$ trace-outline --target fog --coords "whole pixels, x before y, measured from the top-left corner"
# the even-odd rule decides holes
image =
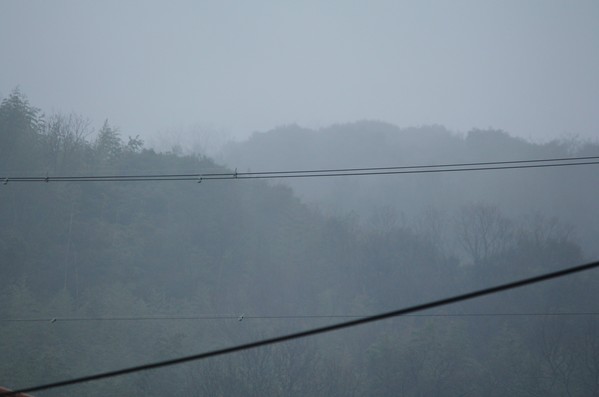
[[[106,118],[133,136],[141,134],[147,141],[169,131],[185,130],[197,124],[240,138],[290,122],[313,128],[366,119],[383,120],[403,127],[440,124],[454,131],[466,132],[473,128],[497,128],[534,141],[546,141],[570,134],[596,139],[599,125],[599,49],[597,45],[599,6],[596,1],[522,1],[342,2],[211,2],[179,1],[172,2],[4,1],[0,5],[0,48],[2,52],[0,92],[5,97],[17,84],[43,109],[84,114],[99,124]]]
[[[599,208],[591,203],[599,193],[594,182],[595,168],[572,168],[563,169],[546,169],[413,175],[377,176],[331,179],[321,178],[304,178],[284,180],[279,182],[291,187],[306,202],[316,206],[325,213],[354,217],[363,225],[367,224],[381,212],[391,213],[405,224],[419,224],[426,213],[433,212],[439,217],[449,217],[462,206],[483,202],[500,208],[509,216],[519,218],[541,214],[558,217],[564,224],[574,228],[578,240],[592,257],[599,254],[596,238],[598,231]],[[394,125],[371,121],[362,121],[356,123],[340,124],[317,130],[313,130],[291,125],[252,135],[247,141],[226,144],[220,155],[221,161],[233,169],[253,171],[292,170],[448,164],[599,155],[599,144],[573,138],[551,141],[540,145],[498,130],[472,130],[465,134],[458,134],[440,126],[426,126],[401,129]],[[447,233],[453,234],[451,221]]]
[[[4,1],[0,3],[0,282],[0,392],[187,356],[424,303],[597,260],[599,125],[599,7],[597,2],[326,2],[170,2]],[[599,272],[593,270],[546,282],[318,336],[102,380],[32,392],[37,397],[71,395],[300,396],[599,396]],[[316,170],[375,167],[430,166],[447,165],[427,173],[324,176]],[[448,164],[520,161],[506,169],[466,169],[451,173]]]

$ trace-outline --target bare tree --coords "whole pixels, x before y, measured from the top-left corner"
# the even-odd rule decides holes
[[[563,242],[572,239],[573,227],[560,222],[557,217],[544,217],[540,212],[535,212],[530,215],[526,216],[519,229],[518,236],[519,238],[530,242],[538,247],[542,247],[557,242]]]
[[[456,221],[457,238],[459,242],[474,263],[479,263],[506,250],[513,242],[513,229],[512,224],[509,219],[502,215],[499,209],[495,206],[483,203],[476,203],[461,208]]]
[[[77,154],[83,156],[82,149],[86,143],[86,139],[92,132],[90,120],[74,114],[64,115],[66,114],[55,113],[49,117],[45,125],[44,134],[49,163],[53,170],[59,172],[73,165],[72,163],[77,160]]]

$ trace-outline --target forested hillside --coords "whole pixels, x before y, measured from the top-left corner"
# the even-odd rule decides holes
[[[391,211],[403,216],[406,221],[418,223],[424,213],[434,211],[449,223],[454,224],[454,214],[467,204],[481,202],[500,208],[508,216],[518,218],[537,213],[550,218],[556,216],[565,224],[575,229],[577,239],[591,256],[599,255],[596,237],[599,233],[599,207],[595,203],[599,193],[596,167],[547,168],[522,170],[387,176],[360,178],[311,179],[292,179],[284,181],[303,199],[330,213],[354,213],[366,224],[381,211]],[[599,144],[571,137],[544,143],[536,143],[512,136],[501,130],[472,130],[465,134],[454,133],[441,126],[428,126],[401,128],[383,122],[363,121],[354,123],[334,125],[317,131],[293,125],[276,128],[270,131],[253,134],[248,140],[228,144],[223,151],[223,162],[234,169],[258,171],[403,166],[560,158],[578,156],[599,156]]]
[[[584,262],[585,254],[572,228],[560,220],[561,213],[543,211],[524,206],[519,213],[485,199],[516,182],[506,177],[471,176],[481,183],[468,205],[457,198],[473,180],[434,176],[434,186],[420,180],[389,177],[298,182],[299,196],[289,187],[255,180],[40,182],[10,181],[17,176],[131,175],[229,172],[208,158],[156,152],[145,148],[140,137],[127,137],[107,121],[96,132],[83,116],[41,113],[17,90],[0,103],[0,252],[0,380],[0,385],[14,389],[204,351],[401,307]],[[287,396],[565,396],[599,395],[599,331],[598,274],[591,272],[496,296],[340,332],[238,354],[66,388],[38,392],[38,396],[86,395]],[[230,149],[228,158],[234,167],[315,168],[488,159],[499,143],[515,158],[560,156],[572,149],[556,144],[534,145],[496,133],[473,132],[462,140],[437,127],[410,141],[411,130],[400,131],[396,143],[390,141],[395,127],[376,124],[357,124],[354,129],[376,126],[371,146],[353,142],[360,137],[350,131],[341,140],[328,133],[297,134],[294,128],[275,131]],[[584,195],[597,189],[568,176],[593,178],[597,168],[572,167],[575,171],[541,171],[538,190],[523,188],[532,176],[519,176],[519,200],[537,199],[562,176],[553,193],[576,213],[588,210],[584,233],[597,229],[597,205]],[[401,220],[402,203],[413,206],[426,193],[437,200],[449,200],[455,208],[420,213],[409,222]],[[352,202],[364,199],[379,210],[367,225],[346,213]],[[336,215],[303,202],[319,195],[340,207]],[[595,145],[576,149],[576,154],[596,153]],[[571,202],[573,188],[586,192]],[[342,162],[333,155],[338,152],[347,157]],[[539,203],[544,209],[557,201]]]

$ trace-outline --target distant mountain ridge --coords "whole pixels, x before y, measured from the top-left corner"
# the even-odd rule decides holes
[[[572,140],[557,140],[541,144],[530,142],[499,130],[473,130],[464,135],[456,134],[439,125],[403,128],[379,121],[361,121],[353,123],[333,125],[319,130],[308,129],[295,125],[283,126],[263,133],[255,133],[246,141],[228,144],[224,147],[222,158],[228,167],[254,171],[391,166],[536,159],[579,156],[599,155],[599,144]],[[486,202],[500,207],[511,215],[518,216],[524,213],[539,212],[551,217],[557,217],[575,228],[586,249],[592,251],[595,246],[593,236],[599,234],[599,208],[591,198],[599,195],[599,186],[596,182],[597,165],[575,167],[501,171],[335,178],[316,178],[308,180],[284,180],[302,199],[334,212],[351,212],[367,220],[378,207],[390,207],[410,219],[431,208],[450,212],[470,202]]]

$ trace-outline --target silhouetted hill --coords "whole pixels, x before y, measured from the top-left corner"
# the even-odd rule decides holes
[[[599,254],[595,238],[599,233],[599,208],[594,198],[599,196],[599,186],[596,182],[597,166],[500,171],[490,171],[370,177],[320,178],[301,180],[283,180],[301,197],[327,211],[356,213],[365,221],[382,208],[391,208],[411,220],[432,209],[451,214],[458,208],[471,202],[483,202],[498,206],[512,216],[519,217],[526,213],[539,212],[549,217],[556,217],[575,228],[577,237],[590,254]],[[246,141],[228,144],[223,151],[224,162],[230,167],[254,171],[304,169],[373,167],[517,160],[599,155],[599,144],[573,141],[554,141],[542,144],[533,143],[498,130],[472,130],[464,136],[453,133],[441,126],[429,126],[402,128],[376,121],[362,121],[357,123],[335,125],[319,130],[311,130],[294,125],[277,128],[267,132],[255,133]]]

